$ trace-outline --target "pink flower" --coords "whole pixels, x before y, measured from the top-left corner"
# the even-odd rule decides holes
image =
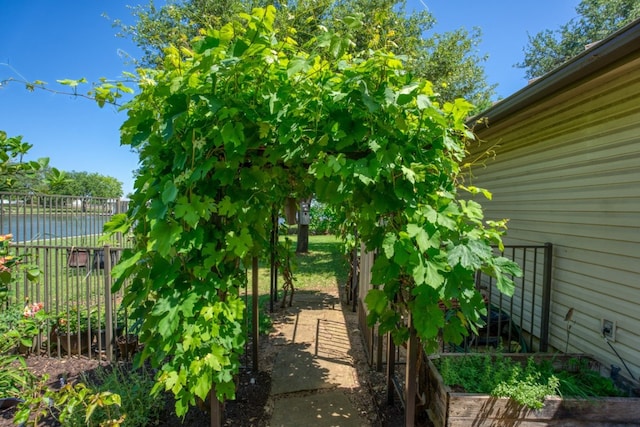
[[[43,309],[45,305],[41,302],[30,304],[27,302],[23,311],[23,316],[28,318],[31,317],[35,317],[36,313]]]

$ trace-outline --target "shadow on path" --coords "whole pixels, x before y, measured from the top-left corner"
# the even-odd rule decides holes
[[[337,296],[322,292],[301,291],[294,297],[294,305],[273,316],[275,332],[269,337],[275,345],[279,347],[273,365],[271,395],[273,409],[270,426],[335,426],[352,427],[371,426],[370,422],[360,416],[360,411],[350,398],[359,387],[357,373],[354,367],[349,334],[340,302]]]

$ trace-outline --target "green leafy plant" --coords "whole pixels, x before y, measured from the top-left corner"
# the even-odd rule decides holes
[[[268,6],[240,16],[224,26],[204,31],[186,47],[167,46],[162,68],[138,70],[139,93],[126,106],[128,118],[121,128],[122,143],[140,152],[140,170],[128,215],[115,216],[104,231],[134,233],[135,247],[126,251],[112,272],[117,278],[113,290],[125,290],[123,303],[141,323],[140,340],[145,344],[138,362],[149,360],[159,371],[153,392],[172,391],[176,397],[176,412],[182,416],[197,398],[204,400],[212,390],[220,401],[235,397],[234,380],[246,339],[244,324],[245,308],[241,293],[250,259],[270,251],[271,214],[293,195],[314,193],[319,202],[334,205],[349,226],[358,225],[358,237],[368,249],[380,249],[371,275],[375,288],[366,296],[370,323],[380,323],[380,333],[391,332],[397,341],[404,341],[414,329],[423,341],[433,346],[441,332],[449,342],[460,342],[469,328],[480,322],[486,308],[473,280],[477,269],[493,275],[502,292],[513,292],[512,277],[521,273],[515,263],[494,255],[491,246],[500,244],[506,221],[485,221],[479,203],[460,199],[458,191],[490,195],[484,190],[461,185],[466,142],[474,137],[463,123],[473,106],[464,100],[441,104],[430,82],[413,79],[400,58],[385,50],[353,51],[349,33],[363,24],[357,15],[345,20],[342,34],[314,28],[308,38],[296,40],[295,31],[275,30],[276,7]],[[437,303],[455,298],[460,302],[461,313],[447,322]],[[413,325],[404,324],[402,315],[412,312]]]
[[[12,304],[0,311],[0,335],[1,341],[6,345],[10,340],[13,346],[11,350],[15,350],[15,346],[19,343],[20,335],[18,331],[18,325],[23,319],[23,311],[21,306],[17,304]]]
[[[542,407],[546,396],[559,396],[582,398],[604,396],[621,396],[621,391],[617,389],[611,380],[602,376],[591,368],[585,359],[570,359],[569,369],[555,369],[551,360],[536,362],[531,356],[523,367],[519,362],[498,354],[470,354],[463,357],[444,357],[433,360],[446,385],[462,389],[466,392],[489,394],[499,397],[508,397],[525,406],[538,409]]]
[[[335,210],[329,205],[312,200],[310,204],[310,221],[309,228],[312,233],[317,234],[327,234],[331,232],[335,232],[339,224],[339,220],[336,216]]]
[[[32,346],[34,338],[40,334],[47,326],[50,320],[50,316],[44,309],[43,303],[29,303],[27,298],[25,305],[13,304],[0,312],[0,338],[3,342],[12,344],[14,348],[19,344],[28,348]]]
[[[269,312],[269,301],[270,296],[268,295],[261,295],[258,297],[259,317],[258,331],[260,335],[268,334],[272,330],[273,322]],[[252,319],[253,313],[252,296],[249,296],[246,304],[247,310],[247,320]],[[247,335],[250,336],[252,332],[253,325],[249,322],[247,322]]]
[[[84,417],[81,424],[75,425],[89,426],[96,425],[102,427],[120,426],[126,418],[123,414],[119,416],[116,408],[121,407],[122,403],[121,397],[117,394],[109,391],[95,391],[86,386],[83,382],[74,385],[66,384],[60,391],[54,392],[56,405],[59,409],[58,419],[64,425],[74,425],[70,420],[79,413],[84,413]],[[98,409],[101,413],[102,417],[94,417]]]
[[[616,387],[614,383],[610,378],[604,377],[590,366],[589,361],[585,359],[571,358],[566,369],[557,371],[554,375],[557,375],[560,381],[560,386],[559,391],[561,396],[570,396],[587,398],[601,396],[624,396],[623,391]],[[547,370],[552,369],[552,367],[547,366]]]
[[[558,393],[560,381],[556,375],[544,375],[536,365],[531,357],[523,369],[519,364],[510,365],[510,375],[505,379],[497,383],[491,391],[492,395],[500,397],[507,397],[512,399],[521,404],[531,408],[538,409],[543,407],[545,397],[559,394]]]
[[[0,235],[0,305],[5,303],[9,300],[10,286],[15,280],[19,273],[25,272],[28,280],[34,282],[38,280],[40,276],[40,271],[38,267],[24,262],[24,256],[16,255],[11,247],[12,234]],[[4,168],[3,163],[5,160],[2,155],[5,154],[2,150],[1,145],[1,138],[4,133],[0,131],[0,171]]]
[[[35,427],[40,425],[40,421],[45,417],[57,420],[64,426],[96,426],[105,427],[120,426],[125,419],[125,415],[120,415],[118,409],[121,405],[121,399],[119,395],[108,391],[95,391],[83,383],[71,384],[65,384],[58,390],[51,389],[46,385],[49,379],[46,375],[37,380],[33,380],[30,385],[23,390],[21,396],[23,401],[19,404],[13,420],[15,424]],[[102,415],[98,417],[94,416],[99,410]],[[80,424],[76,422],[81,419]]]
[[[22,136],[17,136],[9,137],[4,131],[0,130],[0,191],[14,191],[20,187],[21,178],[32,177],[45,166],[49,162],[47,158],[29,161],[23,160],[33,145],[23,141]]]
[[[15,254],[11,244],[13,238],[12,234],[0,235],[0,307],[5,306],[4,310],[0,309],[0,340],[14,347],[19,343],[27,347],[32,347],[33,339],[40,331],[48,319],[41,303],[30,305],[27,298],[25,307],[21,308],[16,304],[11,304],[7,307],[9,301],[11,286],[20,273],[26,273],[27,280],[35,282],[41,277],[39,267],[24,263],[24,256]],[[8,175],[4,178],[9,180],[14,179],[11,175],[24,170],[33,170],[36,166],[17,167],[9,160],[19,152],[23,154],[30,148],[30,144],[22,144],[19,139],[6,139],[6,134],[0,131],[0,170]],[[14,149],[8,148],[6,144],[14,145]],[[15,150],[12,155],[10,150]]]
[[[31,340],[43,331],[48,325],[51,319],[51,317],[48,312],[44,309],[44,305],[42,302],[30,303],[28,299],[22,312],[22,316],[18,326],[23,340],[27,340],[23,344],[28,346],[29,340]]]
[[[89,331],[89,321],[91,314],[77,306],[75,306],[59,313],[56,318],[57,335],[71,334],[75,334]]]
[[[93,423],[101,425],[113,419],[120,419],[122,426],[142,427],[156,424],[165,403],[164,398],[152,396],[150,392],[155,382],[152,373],[143,368],[134,370],[124,364],[118,364],[112,366],[100,367],[90,375],[84,375],[82,381],[85,384],[97,394],[108,393],[119,396],[119,402],[117,407],[103,405],[93,408],[88,406],[80,407],[67,417],[65,426],[78,427],[84,426],[88,415]]]
[[[15,353],[16,345],[16,341],[7,338],[3,335],[0,339],[0,398],[8,398],[23,399],[29,395],[37,381],[36,377],[28,370],[25,360],[21,355]]]
[[[17,398],[22,397],[22,393],[33,377],[28,370],[24,358],[18,355],[14,354],[15,348],[15,342],[2,339],[0,342],[0,397],[5,398],[10,397]]]

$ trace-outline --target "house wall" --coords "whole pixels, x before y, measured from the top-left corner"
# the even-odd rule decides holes
[[[557,93],[482,129],[477,130],[478,137],[485,142],[474,148],[470,160],[476,158],[470,183],[491,190],[493,201],[481,201],[488,219],[510,218],[506,244],[542,244],[550,241],[554,246],[551,304],[550,344],[557,349],[589,353],[605,364],[623,365],[601,336],[601,318],[616,321],[616,340],[612,343],[637,378],[640,374],[640,58],[635,54]],[[574,309],[568,343],[565,316],[570,308]],[[479,154],[492,148],[496,158],[476,159]]]

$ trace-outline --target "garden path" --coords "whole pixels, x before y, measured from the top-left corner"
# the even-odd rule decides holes
[[[365,388],[361,387],[352,350],[352,340],[360,340],[359,331],[351,329],[344,316],[355,315],[344,310],[338,296],[320,292],[300,292],[295,295],[293,307],[286,308],[276,320],[277,326],[269,338],[276,347],[273,365],[270,400],[272,405],[270,427],[307,426],[327,427],[332,426],[350,427],[371,426],[374,414],[368,413],[367,404],[371,399]]]

